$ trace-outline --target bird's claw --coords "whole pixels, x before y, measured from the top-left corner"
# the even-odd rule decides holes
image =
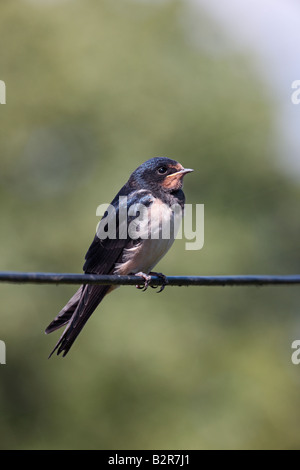
[[[151,275],[148,275],[142,272],[139,272],[135,274],[138,277],[142,277],[144,280],[144,285],[136,285],[137,290],[138,289],[141,289],[142,291],[146,291],[149,286],[149,282],[151,281]]]
[[[157,292],[158,293],[162,292],[164,289],[167,284],[168,286],[168,281],[166,276],[164,274],[156,272],[150,272],[149,275],[142,272],[139,272],[135,274],[135,275],[144,279],[144,285],[136,285],[136,288],[141,289],[143,290],[141,291],[146,291],[149,286],[149,284],[151,280],[151,276],[155,276],[161,279],[162,279],[162,284]],[[159,287],[158,285],[150,285],[151,288],[155,289]]]
[[[158,293],[162,292],[164,289],[167,284],[168,286],[168,281],[166,276],[162,273],[154,272],[150,272],[150,275],[156,276],[157,277],[161,279],[162,279],[162,284],[157,292]],[[158,288],[160,286],[154,286],[156,285],[150,287],[154,288]]]

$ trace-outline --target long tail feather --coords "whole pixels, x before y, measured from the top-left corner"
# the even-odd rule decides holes
[[[78,299],[76,307],[69,319],[60,324],[60,326],[68,322],[67,326],[64,331],[59,340],[50,354],[49,359],[56,350],[58,355],[63,352],[63,356],[66,355],[85,324],[98,305],[110,289],[110,286],[89,285],[81,286],[80,298]],[[49,332],[54,330],[53,329],[50,324],[46,331],[50,328]],[[74,298],[77,295],[79,291],[72,297]],[[67,314],[61,316],[65,318],[68,314]],[[69,313],[72,308],[70,307]],[[57,326],[55,329],[60,327]]]
[[[48,326],[45,331],[46,335],[60,328],[69,322],[77,307],[82,293],[83,286],[81,286],[65,306]]]

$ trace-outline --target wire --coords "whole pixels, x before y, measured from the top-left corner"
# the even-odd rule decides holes
[[[81,274],[61,273],[28,272],[0,272],[0,282],[13,283],[40,284],[90,284],[113,285],[144,285],[144,278],[133,275],[124,276],[114,275]],[[300,274],[294,275],[246,275],[212,276],[165,276],[169,286],[248,286],[285,285],[291,285],[300,284]],[[152,275],[149,284],[151,286],[159,286],[164,284],[164,280],[161,277]]]

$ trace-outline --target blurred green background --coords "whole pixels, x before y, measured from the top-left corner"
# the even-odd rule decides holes
[[[85,254],[97,227],[96,209],[99,204],[109,203],[134,169],[149,157],[167,155],[196,170],[184,179],[187,203],[205,203],[205,243],[202,251],[185,251],[185,240],[178,240],[157,269],[169,275],[265,274],[290,274],[299,272],[299,183],[287,179],[276,162],[273,139],[276,107],[253,71],[252,58],[243,55],[213,53],[204,45],[211,39],[223,42],[204,14],[199,20],[200,39],[196,44],[189,25],[191,18],[186,1],[146,2],[118,0],[77,0],[52,2],[32,1],[0,2],[0,77],[7,86],[6,106],[0,106],[0,192],[1,216],[0,249],[1,270],[64,272],[81,272]],[[144,293],[132,287],[122,287],[104,300],[84,329],[67,357],[46,359],[60,333],[44,336],[44,329],[77,289],[69,286],[1,285],[0,337],[7,345],[7,365],[0,365],[0,445],[2,449],[135,449],[300,448],[300,368],[291,363],[291,341],[300,338],[299,306],[300,294],[298,287],[232,288],[167,288],[159,296],[151,289]]]

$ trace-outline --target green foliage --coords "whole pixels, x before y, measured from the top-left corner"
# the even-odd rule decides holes
[[[69,2],[2,2],[0,8],[1,78],[7,85],[7,104],[0,107],[1,137],[0,205],[1,209],[0,255],[2,270],[81,272],[85,252],[92,240],[97,222],[96,209],[99,204],[109,203],[130,174],[145,159],[164,154],[196,170],[185,178],[187,203],[205,203],[205,244],[202,251],[185,251],[184,240],[177,242],[158,268],[167,275],[206,274],[296,273],[299,269],[299,188],[278,171],[272,143],[275,110],[268,102],[262,84],[255,79],[249,58],[208,52],[205,45],[213,28],[201,17],[207,36],[202,34],[199,44],[191,40],[185,2],[147,3],[130,1],[80,0]],[[104,449],[155,448],[159,449],[226,448],[299,448],[299,370],[291,362],[291,342],[299,337],[299,290],[295,287],[261,288],[168,288],[158,296],[150,289],[144,294],[131,287],[123,287],[107,297],[92,317],[67,357],[46,359],[59,335],[43,336],[43,330],[75,291],[70,287],[1,285],[0,338],[7,343],[7,364],[0,366],[1,448],[93,448]]]

